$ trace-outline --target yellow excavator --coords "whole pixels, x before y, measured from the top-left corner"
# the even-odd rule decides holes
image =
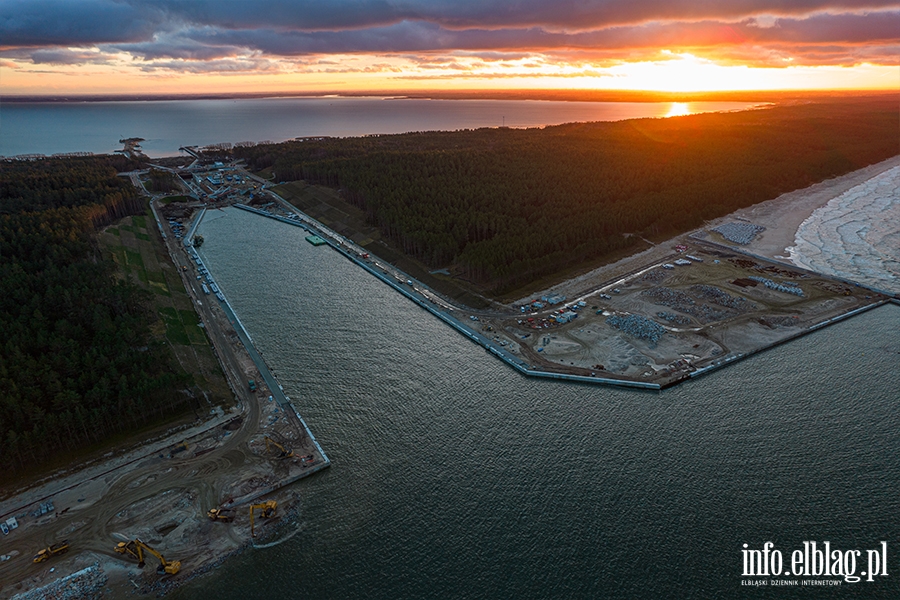
[[[263,503],[251,505],[250,510],[251,537],[255,537],[254,520],[254,514],[256,509],[261,509],[260,518],[270,518],[274,516],[277,508],[277,502],[274,500],[270,500]]]
[[[44,549],[41,549],[33,558],[33,563],[39,563],[49,559],[51,557],[66,553],[69,549],[69,545],[67,540],[51,545]]]
[[[207,515],[210,520],[220,522],[232,522],[235,517],[235,509],[231,508],[213,508],[208,511]]]
[[[271,445],[275,446],[280,452],[279,458],[290,458],[295,456],[293,452],[281,444],[274,440],[268,436],[265,436],[266,447],[267,453],[271,451]]]
[[[173,575],[179,573],[181,564],[180,561],[168,561],[158,552],[143,542],[139,539],[127,542],[119,542],[115,548],[117,553],[130,555],[138,560],[138,567],[143,568],[145,564],[144,557],[144,551],[158,558],[161,564],[157,567],[157,571],[160,575],[164,573]]]

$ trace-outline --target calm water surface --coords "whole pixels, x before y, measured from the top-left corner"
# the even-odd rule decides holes
[[[179,146],[248,141],[279,141],[302,136],[350,136],[489,127],[532,127],[582,121],[609,121],[648,117],[663,117],[673,113],[742,110],[754,104],[742,102],[651,103],[400,99],[399,98],[287,98],[132,102],[11,103],[0,104],[0,156],[78,152],[109,153],[122,148],[117,140],[129,137],[143,137],[142,149],[151,157],[178,155]]]
[[[327,247],[311,247],[300,229],[234,209],[208,212],[200,229],[206,240],[200,253],[333,462],[332,468],[296,485],[304,505],[298,533],[277,547],[250,550],[172,595],[175,599],[304,598],[448,599],[453,598],[900,598],[900,421],[897,391],[900,387],[900,306],[886,306],[659,394],[524,378]],[[770,540],[787,554],[809,540],[831,542],[833,548],[865,550],[889,541],[890,576],[874,583],[845,584],[837,589],[749,589],[741,586],[743,542],[757,549]]]

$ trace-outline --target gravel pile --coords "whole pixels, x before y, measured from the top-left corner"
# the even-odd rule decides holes
[[[765,230],[765,227],[760,226],[748,223],[734,222],[730,222],[719,226],[710,230],[717,232],[730,241],[741,245],[745,245],[751,242],[755,238],[757,234]]]
[[[799,316],[766,316],[759,320],[761,324],[773,329],[789,326],[799,326]]]
[[[104,588],[108,581],[108,577],[98,563],[39,588],[18,594],[11,600],[86,600],[100,598]]]
[[[755,276],[750,276],[748,279],[761,283],[770,289],[803,297],[805,295],[802,289],[797,284],[791,283],[779,283],[766,278]]]
[[[640,293],[649,298],[656,304],[669,307],[683,313],[688,314],[704,321],[711,321],[720,320],[728,317],[732,314],[728,311],[710,306],[706,304],[698,304],[694,298],[683,292],[664,287],[654,287]]]
[[[743,298],[730,295],[724,291],[716,287],[707,285],[698,284],[691,286],[690,290],[700,298],[718,305],[733,309],[743,313],[754,310],[758,307],[755,304]]]
[[[658,283],[667,278],[670,275],[665,270],[655,269],[644,274],[640,279],[641,282]]]
[[[672,313],[659,311],[661,312],[657,312],[657,316],[669,322],[674,323],[680,325],[691,325],[692,323],[691,319],[683,316]]]
[[[666,331],[662,326],[653,321],[638,315],[630,315],[623,317],[616,315],[612,315],[605,320],[607,324],[620,330],[634,337],[650,341],[655,345]]]

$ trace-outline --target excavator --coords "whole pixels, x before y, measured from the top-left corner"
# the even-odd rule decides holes
[[[260,518],[269,518],[274,517],[277,506],[277,502],[274,500],[270,500],[263,503],[251,505],[250,510],[251,537],[255,537],[254,522],[254,515],[255,509],[261,509]]]
[[[33,558],[33,563],[39,563],[49,559],[51,557],[66,553],[69,549],[68,539],[63,541],[53,544],[44,549],[41,549]]]
[[[208,516],[212,521],[223,522],[232,522],[235,517],[235,509],[231,508],[213,508],[208,511]]]
[[[293,452],[281,444],[274,440],[268,436],[265,436],[266,447],[267,453],[271,450],[270,444],[275,446],[280,452],[279,458],[290,458],[295,456]]]
[[[139,539],[127,542],[119,542],[115,548],[117,553],[130,555],[138,560],[138,564],[139,568],[143,568],[145,564],[144,557],[144,552],[151,554],[160,560],[160,564],[157,568],[157,573],[162,574],[164,573],[173,575],[179,573],[181,564],[180,561],[168,561],[158,552],[143,542]]]

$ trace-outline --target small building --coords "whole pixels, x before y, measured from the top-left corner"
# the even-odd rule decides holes
[[[567,311],[563,313],[556,316],[557,323],[562,324],[567,323],[571,321],[577,317],[577,313],[573,311]]]

